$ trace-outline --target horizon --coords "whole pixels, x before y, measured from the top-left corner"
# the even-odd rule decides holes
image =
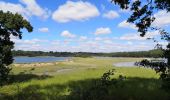
[[[118,6],[114,5],[108,0],[98,1],[88,0],[84,1],[80,0],[64,0],[60,1],[56,0],[51,1],[43,0],[0,0],[0,10],[3,10],[4,12],[9,11],[13,13],[18,13],[20,14],[31,23],[34,28],[33,32],[29,33],[23,28],[23,39],[20,40],[14,37],[11,37],[14,42],[15,42],[15,46],[14,50],[35,51],[41,51],[48,52],[46,51],[69,52],[83,52],[104,53],[125,52],[142,51],[146,51],[154,49],[156,43],[151,40],[145,40],[149,37],[151,38],[153,37],[160,41],[160,43],[165,47],[168,42],[160,40],[160,34],[156,31],[149,31],[145,37],[140,37],[134,24],[128,23],[125,22],[130,15],[131,14],[129,10],[121,10]],[[154,14],[156,18],[152,26],[158,26],[162,27],[168,31],[170,31],[170,14],[165,11],[159,11]]]
[[[158,49],[150,49],[152,50],[140,51],[125,51],[111,52],[80,52],[82,51],[78,52],[75,52],[63,51],[62,50],[61,53],[65,52],[70,53],[107,53],[105,54],[109,53],[107,54],[112,53],[121,53],[128,52],[126,53],[135,52],[146,52],[154,50],[160,50]],[[22,50],[12,50],[14,51],[18,51],[31,52],[46,52],[44,53],[51,52],[60,52],[60,51],[36,51]]]

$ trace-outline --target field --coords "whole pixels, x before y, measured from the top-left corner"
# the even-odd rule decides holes
[[[159,79],[159,75],[155,73],[152,69],[140,67],[114,67],[113,64],[119,62],[138,61],[143,58],[74,58],[70,61],[60,62],[56,63],[56,62],[48,64],[44,63],[40,64],[36,63],[37,64],[22,64],[18,65],[14,64],[10,66],[14,69],[12,69],[11,76],[13,80],[7,85],[0,87],[0,100],[114,100],[156,100],[169,100],[170,96],[167,92],[161,89],[161,82]],[[109,70],[113,70],[111,69],[115,69],[114,75],[111,77],[117,82],[107,86],[96,85],[100,84],[102,75]],[[123,76],[122,80],[120,79],[119,75]]]

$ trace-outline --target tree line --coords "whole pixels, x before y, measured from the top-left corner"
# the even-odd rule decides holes
[[[154,58],[162,57],[163,55],[163,51],[159,49],[155,49],[157,50],[142,51],[126,52],[121,52],[105,53],[100,53],[84,52],[57,52],[51,51],[47,52],[41,51],[25,51],[19,50],[15,51],[17,50],[11,51],[13,52],[13,56],[27,56],[31,57],[40,56],[48,56],[63,57],[88,57],[97,56],[101,57],[99,56],[104,57],[156,57]]]

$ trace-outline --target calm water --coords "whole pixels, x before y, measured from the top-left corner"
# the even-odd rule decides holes
[[[70,57],[14,57],[14,63],[30,63],[43,62],[50,62],[63,61],[70,59],[72,58]]]
[[[112,64],[117,67],[138,67],[136,66],[135,66],[135,62],[122,62],[118,63]]]

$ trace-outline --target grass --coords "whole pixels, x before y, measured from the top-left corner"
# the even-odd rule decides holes
[[[114,100],[149,100],[153,99],[158,100],[169,100],[170,94],[160,88],[161,82],[159,79],[159,75],[154,72],[153,70],[144,68],[134,67],[127,68],[125,67],[113,67],[113,63],[131,61],[137,61],[142,59],[140,58],[109,58],[105,59],[93,58],[73,58],[73,61],[62,62],[48,66],[36,67],[37,66],[29,67],[13,67],[12,74],[13,72],[13,82],[0,88],[0,100],[58,100]],[[103,73],[114,68],[116,71],[114,77],[112,77],[116,80],[120,80],[118,78],[119,75],[127,76],[126,80],[122,81],[118,81],[118,85],[114,84],[110,86],[104,88],[108,88],[103,90],[103,89],[99,88],[92,89],[96,82],[98,82]],[[86,94],[87,95],[92,95],[91,98],[87,98]],[[101,92],[107,89],[107,95],[106,92]],[[47,71],[46,76],[43,74]],[[24,65],[19,65],[22,66]]]

